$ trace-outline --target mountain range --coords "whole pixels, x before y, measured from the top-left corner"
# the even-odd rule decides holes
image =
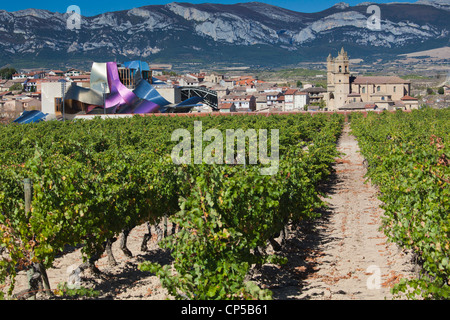
[[[370,60],[394,58],[401,54],[450,46],[450,0],[421,0],[414,3],[400,3],[378,4],[365,2],[355,6],[339,3],[324,11],[313,13],[302,13],[258,2],[242,3],[229,5],[204,3],[198,4],[172,2],[166,5],[153,5],[106,13],[91,17],[81,16],[80,29],[69,29],[66,22],[71,19],[71,14],[54,12],[38,9],[30,9],[12,12],[0,10],[0,67],[7,64],[23,67],[52,66],[88,66],[94,61],[122,61],[138,59],[154,63],[217,65],[247,65],[255,67],[274,67],[309,61],[324,61],[329,53],[336,53],[343,45],[352,57]],[[381,20],[379,29],[373,30],[367,23],[374,13],[367,8],[374,4],[378,6]]]

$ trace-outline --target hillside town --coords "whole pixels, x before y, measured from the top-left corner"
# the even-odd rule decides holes
[[[393,110],[397,109],[406,110],[417,109],[425,105],[437,108],[449,107],[450,97],[450,86],[448,81],[441,86],[433,89],[428,88],[415,96],[411,93],[414,85],[411,81],[395,76],[353,76],[348,54],[343,48],[334,59],[330,53],[327,62],[327,85],[319,85],[308,79],[301,79],[294,85],[287,83],[278,83],[270,79],[259,79],[253,75],[236,75],[204,71],[181,74],[174,72],[171,65],[149,65],[149,73],[146,77],[160,95],[174,105],[186,100],[183,91],[198,94],[197,90],[213,96],[218,100],[215,106],[205,102],[196,104],[189,112],[273,112],[330,111],[352,111]],[[64,96],[71,85],[86,88],[91,87],[91,72],[72,68],[65,70],[17,70],[8,68],[15,71],[6,76],[3,71],[0,81],[0,117],[4,123],[16,119],[23,111],[38,110],[50,116],[46,120],[62,117]],[[136,84],[131,67],[124,64],[118,64],[120,81],[130,89],[134,89]],[[78,112],[85,113],[85,109]]]

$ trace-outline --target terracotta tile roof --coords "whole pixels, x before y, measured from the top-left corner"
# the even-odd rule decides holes
[[[395,76],[358,76],[354,79],[353,84],[399,84],[410,83],[410,81],[409,80],[405,80],[399,77]]]
[[[408,100],[416,101],[419,99],[406,95],[400,99],[403,101]]]
[[[312,87],[303,89],[302,88],[302,92],[315,93],[320,93],[327,92],[327,89],[325,89],[321,87]]]
[[[284,94],[287,95],[293,95],[298,91],[295,89],[289,89],[287,90],[286,90]]]
[[[78,76],[70,76],[69,78],[74,80],[79,79],[90,79],[90,75],[80,75]]]
[[[231,109],[231,107],[235,104],[233,103],[224,103],[218,108],[221,109]]]
[[[362,109],[366,109],[366,106],[374,103],[360,102],[353,102],[348,104],[347,104],[337,109],[344,110],[351,110]]]

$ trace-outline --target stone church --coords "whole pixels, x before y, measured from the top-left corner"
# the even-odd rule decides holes
[[[382,109],[392,110],[397,108],[406,109],[412,109],[416,108],[417,99],[410,97],[411,82],[396,76],[352,76],[349,69],[349,58],[343,47],[335,59],[330,54],[327,59],[327,92],[324,97],[326,101],[328,110],[332,111],[345,110],[354,110],[363,109],[368,110],[372,109],[384,110]]]

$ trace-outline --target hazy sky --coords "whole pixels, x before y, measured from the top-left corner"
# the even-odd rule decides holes
[[[82,16],[93,16],[104,12],[124,10],[148,5],[163,4],[174,2],[174,0],[109,0],[107,1],[101,0],[32,0],[34,1],[26,0],[20,1],[14,0],[1,0],[0,10],[15,11],[30,8],[43,9],[55,12],[66,12],[67,7],[71,5],[78,5],[81,9]],[[321,0],[317,1],[305,0],[259,0],[262,2],[278,6],[295,11],[304,12],[316,12],[324,10],[341,1],[331,0]],[[234,1],[230,0],[180,0],[176,2],[203,3],[215,3],[230,4],[246,2],[252,1],[238,0]],[[381,0],[372,2],[376,3],[403,2],[415,2],[416,0]],[[366,1],[363,0],[349,0],[344,2],[348,3],[352,6]]]

